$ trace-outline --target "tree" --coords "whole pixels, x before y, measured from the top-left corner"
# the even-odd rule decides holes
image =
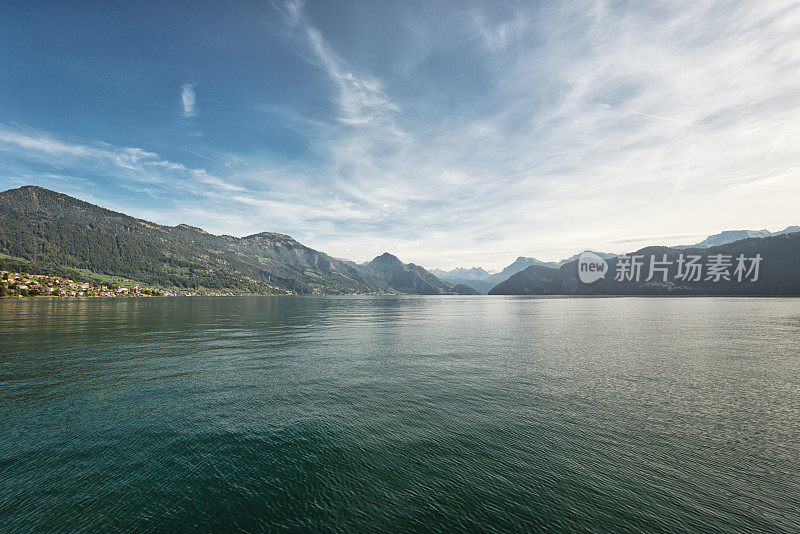
[[[0,284],[0,298],[5,297],[7,296],[8,292],[7,286],[4,284]]]

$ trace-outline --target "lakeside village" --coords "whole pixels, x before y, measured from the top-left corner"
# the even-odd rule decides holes
[[[170,291],[139,285],[132,285],[126,288],[111,282],[105,284],[84,282],[77,282],[69,279],[48,275],[41,275],[7,271],[0,271],[0,297],[33,297],[38,296],[61,297],[150,297],[173,296],[195,296],[197,293],[189,292]],[[213,293],[217,295],[227,295],[227,293]]]

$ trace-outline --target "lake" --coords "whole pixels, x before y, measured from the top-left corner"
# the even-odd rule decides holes
[[[213,297],[142,299],[0,300],[0,529],[4,531],[173,531],[241,530],[442,532],[446,531],[749,532],[800,532],[800,299],[718,298],[387,297]]]

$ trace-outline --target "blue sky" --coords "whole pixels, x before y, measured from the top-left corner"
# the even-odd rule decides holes
[[[163,224],[185,223],[237,236],[263,231],[283,232],[335,256],[364,261],[386,250],[427,267],[481,266],[499,269],[521,254],[553,261],[587,248],[621,253],[648,244],[683,244],[725,229],[779,229],[800,222],[796,212],[800,193],[800,9],[795,2],[319,2],[210,2],[94,3],[6,1],[0,9],[0,189],[36,184]]]

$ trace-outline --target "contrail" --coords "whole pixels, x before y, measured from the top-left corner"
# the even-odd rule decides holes
[[[597,105],[605,107],[611,110],[670,122],[681,125],[702,129],[711,132],[722,134],[743,135],[739,132],[717,129],[701,124],[683,121],[669,117],[651,114],[624,108],[616,107],[606,103],[597,101],[589,98],[588,101]],[[775,136],[770,136],[761,134],[749,133],[747,135],[752,138],[756,138],[770,143],[774,146],[778,146],[794,150],[798,150],[798,146],[789,145],[778,141]],[[552,92],[564,96],[569,96],[568,93],[552,90]]]
[[[601,105],[613,110],[653,118],[667,121],[686,126],[702,128],[721,133],[721,130],[716,130],[700,124],[693,123],[682,121],[668,117],[660,116],[623,108],[616,107],[600,102],[592,100],[593,103]]]
[[[230,167],[230,165],[221,161],[215,159],[205,155],[192,151],[190,151],[190,153],[200,157],[217,163],[223,165],[227,167]]]

